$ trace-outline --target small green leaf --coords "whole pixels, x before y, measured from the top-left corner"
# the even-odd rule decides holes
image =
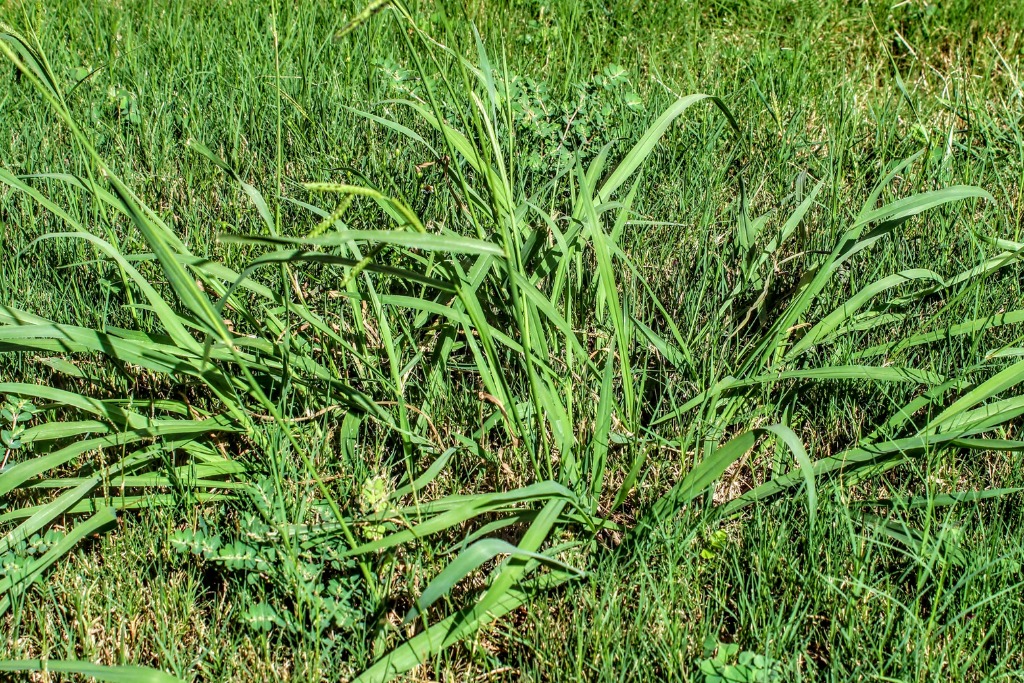
[[[248,608],[242,617],[246,623],[258,631],[263,632],[267,632],[276,627],[283,627],[285,623],[278,614],[274,607],[266,603],[258,603]]]
[[[628,80],[628,73],[624,66],[617,64],[611,64],[604,69],[604,85],[606,89],[611,89],[620,85]]]
[[[219,548],[213,557],[218,562],[224,564],[227,568],[238,570],[252,569],[256,567],[257,554],[255,549],[240,541],[227,544]]]

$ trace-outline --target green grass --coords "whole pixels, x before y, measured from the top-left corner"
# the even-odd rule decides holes
[[[439,4],[79,3],[0,3],[7,86],[0,93],[0,393],[6,396],[0,551],[1,667],[76,671],[122,681],[146,665],[184,680],[313,679],[748,680],[990,680],[1018,677],[1022,546],[1020,536],[1020,288],[1024,11],[1013,3],[850,5],[843,3],[517,3],[504,9]]]

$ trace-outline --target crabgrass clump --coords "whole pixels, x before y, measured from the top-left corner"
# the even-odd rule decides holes
[[[276,8],[262,29],[268,51],[256,64],[273,85],[263,124],[272,182],[254,182],[244,163],[245,136],[228,134],[173,114],[181,145],[228,189],[193,218],[217,243],[181,234],[177,197],[154,203],[108,153],[148,126],[142,91],[118,85],[98,119],[82,115],[89,72],[68,87],[37,38],[0,24],[0,49],[19,75],[18,103],[31,101],[55,121],[70,165],[39,174],[0,169],[6,199],[56,225],[22,244],[20,259],[75,254],[72,265],[102,291],[103,304],[87,316],[6,303],[0,310],[0,349],[47,368],[0,384],[8,399],[2,443],[17,456],[0,473],[5,574],[0,581],[0,616],[17,611],[92,534],[112,527],[122,511],[157,508],[172,521],[163,550],[232,599],[222,628],[252,635],[269,661],[275,647],[302,653],[304,676],[358,673],[358,681],[388,680],[423,667],[500,665],[474,645],[508,615],[614,572],[615,563],[680,525],[681,561],[707,580],[715,563],[742,557],[724,527],[771,509],[786,509],[789,533],[808,558],[825,538],[843,563],[863,560],[843,543],[860,537],[896,550],[919,569],[915,596],[931,595],[974,565],[957,524],[933,511],[1015,495],[1017,487],[967,480],[920,496],[934,463],[1016,455],[1024,371],[1013,327],[1024,318],[1017,306],[994,306],[991,285],[1017,272],[1022,246],[987,222],[997,201],[986,188],[952,180],[950,149],[886,147],[867,173],[842,161],[857,152],[844,118],[824,157],[779,147],[786,183],[766,189],[752,162],[765,134],[715,94],[674,95],[657,106],[616,56],[602,54],[591,73],[558,86],[519,77],[474,28],[459,32],[440,4],[427,18],[398,2],[374,2],[345,26],[330,22],[312,39],[293,8]],[[290,146],[326,133],[318,112],[304,105],[313,81],[289,75],[318,69],[327,44],[358,45],[377,29],[392,37],[364,61],[374,97],[339,108],[372,144],[363,168],[334,162],[297,173],[286,153]],[[687,669],[711,679],[768,680],[806,668],[802,656],[826,641],[818,629],[786,656],[739,645],[729,627],[716,629],[698,654],[676,627],[664,626],[689,655],[651,674],[668,678]],[[649,211],[657,189],[690,171],[699,168],[730,198],[693,227]],[[941,266],[920,262],[908,242],[923,223],[971,241],[971,255]],[[663,269],[646,262],[666,228],[698,243]],[[797,133],[771,84],[757,82],[752,85],[784,142]],[[728,149],[678,163],[658,156],[696,138],[697,129]],[[758,571],[798,583],[777,552]],[[760,624],[764,599],[735,608]],[[527,27],[545,43],[555,36],[540,19]],[[723,5],[697,21],[724,21],[735,14]],[[82,665],[81,671],[110,677],[118,671]],[[176,676],[202,675],[196,667],[176,666]],[[81,370],[86,362],[107,368],[96,377]],[[738,563],[727,576],[750,578]]]

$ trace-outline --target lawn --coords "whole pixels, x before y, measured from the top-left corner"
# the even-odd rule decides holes
[[[0,0],[0,675],[16,680],[323,681],[983,681],[1024,679],[1024,470],[1024,383],[1024,3],[977,0],[878,2],[763,0],[457,3],[347,0],[340,2]]]

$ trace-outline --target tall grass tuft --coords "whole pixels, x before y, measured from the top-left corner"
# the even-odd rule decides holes
[[[868,330],[912,326],[919,302],[968,291],[997,270],[1016,265],[1021,245],[995,240],[999,254],[950,279],[923,268],[887,274],[830,307],[824,295],[848,265],[900,231],[913,217],[946,204],[992,200],[979,188],[959,186],[882,200],[916,157],[893,166],[829,250],[806,256],[794,286],[781,292],[774,270],[815,210],[824,185],[811,182],[782,221],[751,215],[742,188],[731,262],[701,276],[727,294],[685,320],[669,311],[624,247],[624,235],[641,223],[634,212],[646,162],[671,126],[696,107],[713,106],[742,139],[742,130],[723,101],[703,93],[683,97],[662,113],[622,155],[611,142],[590,160],[570,151],[556,159],[543,183],[526,183],[519,166],[506,71],[494,64],[478,36],[473,62],[419,31],[399,2],[386,11],[409,23],[406,48],[423,84],[422,97],[387,103],[408,118],[361,112],[367,120],[419,145],[444,169],[452,209],[428,220],[383,187],[330,180],[304,184],[305,196],[266,198],[249,183],[240,185],[264,221],[261,234],[225,234],[220,242],[242,246],[252,259],[241,269],[190,252],[175,232],[120,179],[76,123],[42,50],[10,27],[0,25],[0,48],[72,135],[89,175],[48,174],[25,178],[0,169],[0,181],[65,221],[66,230],[39,239],[84,241],[120,277],[135,328],[63,325],[8,306],[0,308],[0,349],[66,360],[74,354],[94,354],[155,387],[148,398],[10,382],[0,383],[0,393],[37,407],[0,482],[0,493],[20,502],[1,516],[3,551],[60,520],[76,519],[65,537],[16,576],[0,582],[0,611],[82,539],[112,524],[116,511],[187,500],[244,504],[257,476],[269,475],[279,493],[288,490],[285,460],[295,459],[313,481],[326,512],[316,524],[281,516],[270,520],[283,545],[338,545],[371,593],[386,601],[389,587],[376,570],[387,555],[455,543],[404,612],[408,636],[367,668],[358,681],[383,681],[407,671],[545,592],[583,575],[611,533],[630,538],[668,521],[686,506],[710,506],[713,521],[779,495],[806,500],[810,535],[821,490],[871,479],[916,457],[941,451],[1022,450],[1024,442],[993,435],[1024,412],[1024,399],[1011,395],[1024,377],[1024,360],[992,373],[979,365],[947,378],[913,363],[906,350],[1021,320],[1021,311],[985,317],[846,354],[834,352]],[[841,451],[817,458],[790,423],[802,386],[847,382],[915,386],[914,396]],[[388,493],[388,519],[357,507],[319,474],[320,447],[302,434],[304,419],[327,414],[341,418],[350,437],[386,443],[394,486]],[[102,235],[47,194],[59,186],[89,198],[99,211],[130,221],[149,251],[126,254],[114,234]],[[770,475],[736,498],[715,503],[708,494],[729,467],[778,448]],[[462,490],[459,463],[483,456],[500,459],[514,473]],[[443,438],[430,416],[454,394],[472,398],[479,420],[447,425]],[[334,300],[311,300],[296,276],[323,267],[337,270]],[[650,499],[637,494],[653,460],[680,474]],[[861,522],[890,530],[894,542],[924,544],[879,516],[859,515]],[[307,212],[308,223],[282,228],[276,215],[284,201]],[[346,219],[355,203],[376,207],[376,222]],[[191,146],[241,182],[230,166],[198,141]],[[479,591],[466,595],[467,577],[487,576]]]

